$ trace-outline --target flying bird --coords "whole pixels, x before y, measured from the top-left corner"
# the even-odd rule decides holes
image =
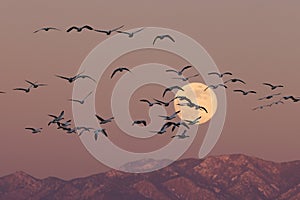
[[[192,120],[183,120],[189,123],[187,124],[189,125],[193,125],[199,123],[199,121],[201,118],[201,116],[197,117],[196,119]]]
[[[162,101],[154,98],[155,101],[161,105],[165,105],[163,106],[167,107],[171,104],[170,103],[174,101],[174,98],[170,100],[167,102]]]
[[[271,88],[271,90],[276,90],[274,89],[281,87],[285,87],[282,85],[273,85],[269,83],[263,83],[263,85],[270,86]]]
[[[187,66],[183,67],[180,71],[173,70],[175,69],[169,69],[165,71],[167,72],[173,72],[177,73],[178,76],[182,76],[183,72],[188,69],[192,67],[193,66]]]
[[[71,120],[67,120],[66,122],[57,122],[58,128],[56,129],[62,129],[66,128],[71,125]]]
[[[99,133],[101,133],[105,136],[108,137],[108,135],[106,131],[106,129],[98,128],[100,129],[94,130],[94,137],[96,141],[98,138]]]
[[[73,26],[71,27],[66,30],[66,32],[71,32],[73,30],[77,30],[75,31],[80,32],[85,29],[90,30],[94,30],[93,27],[89,26],[90,25],[86,25],[81,27]]]
[[[227,86],[223,84],[219,84],[215,85],[210,85],[204,89],[205,92],[208,88],[217,89],[218,87],[222,87],[227,88]]]
[[[16,88],[12,89],[15,90],[24,91],[25,93],[29,93],[31,88],[33,87],[31,86],[27,88]]]
[[[293,96],[285,96],[281,98],[285,100],[286,100],[290,99],[294,101],[292,102],[296,102],[300,101],[300,97],[297,97],[297,98]]]
[[[53,30],[60,31],[62,30],[52,27],[45,27],[40,29],[39,29],[33,32],[34,33],[41,32],[39,31],[44,31],[48,32],[49,30]]]
[[[26,128],[24,129],[32,131],[32,134],[41,133],[41,132],[43,128]]]
[[[242,82],[240,83],[246,84],[243,80],[235,78],[231,78],[233,79],[230,79],[224,82],[225,84],[229,82],[234,82],[232,83],[238,82]]]
[[[26,80],[25,81],[30,84],[33,88],[37,88],[41,86],[47,86],[47,84],[42,84],[35,82],[34,83],[30,81]]]
[[[78,133],[76,132],[76,128],[64,128],[62,129],[66,131],[66,133],[70,134],[74,133]]]
[[[166,34],[167,35],[159,35],[155,37],[153,41],[153,45],[154,45],[157,39],[163,40],[163,39],[167,38],[171,40],[172,42],[176,42],[175,41],[170,35]]]
[[[85,96],[82,100],[73,99],[69,99],[69,101],[78,102],[76,103],[84,104],[86,100],[92,93],[91,91],[89,94]]]
[[[244,95],[247,95],[251,93],[256,94],[256,92],[252,90],[248,91],[245,91],[238,89],[236,90],[232,90],[235,92],[240,92]]]
[[[191,104],[194,104],[192,102],[188,97],[184,96],[176,96],[175,99],[179,99],[181,101],[186,101]]]
[[[147,124],[145,120],[135,120],[134,122],[133,120],[132,126],[134,126],[136,124],[141,124],[145,126],[147,125]]]
[[[120,30],[115,31],[122,34],[124,34],[128,35],[129,38],[132,38],[134,35],[135,34],[143,30],[145,28],[140,28],[142,29],[139,29],[133,32],[119,31]]]
[[[104,34],[109,35],[114,32],[115,32],[124,27],[124,25],[121,26],[110,30],[94,30],[94,31],[102,33],[106,33]]]
[[[254,111],[260,109],[262,109],[266,107],[265,105],[261,105],[263,106],[259,106],[252,109]]]
[[[275,96],[281,95],[281,93],[276,93],[278,94],[272,94],[258,99],[258,100],[271,99]]]
[[[190,136],[186,135],[187,130],[184,130],[181,134],[172,136],[171,138],[179,137],[177,138],[181,139],[184,139]]]
[[[128,68],[124,67],[119,68],[115,69],[111,75],[111,79],[112,79],[114,75],[118,72],[121,72],[126,71],[131,72]]]
[[[181,122],[174,123],[173,127],[172,128],[172,133],[175,129],[176,128],[182,125],[183,126],[185,126],[188,130],[189,128],[189,126],[183,121],[179,121]]]
[[[174,122],[166,122],[159,131],[149,131],[152,132],[159,134],[162,134],[166,132],[169,127],[174,126],[177,124]]]
[[[5,94],[7,92],[0,91],[0,94]]]
[[[59,115],[60,116],[56,116],[51,114],[47,115],[54,118],[54,119],[48,123],[48,126],[52,124],[55,124],[59,122],[65,118],[63,118],[64,112],[63,110]]]
[[[73,83],[75,81],[80,78],[84,79],[87,78],[95,82],[96,82],[94,79],[87,75],[83,75],[84,72],[82,72],[76,75],[71,77],[67,77],[59,75],[56,75],[56,77],[67,80],[69,83]]]
[[[164,120],[171,120],[175,118],[176,118],[177,114],[181,112],[179,111],[176,112],[169,116],[160,116],[162,115],[158,116],[164,118]]]
[[[113,122],[111,121],[115,118],[113,117],[107,119],[104,119],[98,115],[95,115],[99,121],[100,124],[105,124],[111,122]]]
[[[150,108],[151,107],[155,105],[155,104],[160,105],[161,105],[161,103],[155,102],[150,102],[149,100],[145,99],[141,99],[140,102],[144,102],[148,104]]]
[[[197,74],[187,77],[176,77],[171,79],[183,80],[181,81],[187,81],[192,78],[199,76],[199,74]]]
[[[173,87],[166,88],[163,93],[162,97],[164,97],[167,92],[171,92],[172,90],[177,89],[183,91],[184,91],[181,87],[177,86],[171,86]]]
[[[210,75],[216,75],[220,78],[221,78],[226,75],[234,75],[230,72],[219,73],[217,72],[211,72],[207,74]]]
[[[82,126],[80,127],[76,127],[76,130],[81,130],[81,132],[77,135],[80,136],[85,132],[91,132],[89,131],[94,130],[94,128],[86,127]]]

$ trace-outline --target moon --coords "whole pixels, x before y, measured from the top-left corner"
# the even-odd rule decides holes
[[[191,100],[194,103],[204,107],[207,109],[208,113],[207,113],[203,110],[196,110],[195,108],[191,108],[187,106],[181,106],[177,104],[182,103],[180,104],[185,103],[187,102],[185,100],[181,101],[179,99],[175,99],[174,102],[174,107],[176,111],[180,111],[181,112],[177,115],[183,120],[190,120],[192,121],[198,117],[201,116],[201,117],[198,124],[202,124],[208,121],[212,118],[216,111],[217,107],[217,100],[216,95],[213,90],[209,87],[206,91],[207,85],[206,85],[202,83],[194,82],[186,85],[181,88],[185,91],[178,90],[178,91],[175,96],[185,96]]]

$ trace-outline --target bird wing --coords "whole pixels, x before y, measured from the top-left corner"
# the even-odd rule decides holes
[[[145,126],[147,125],[146,121],[144,120],[140,122]]]
[[[263,83],[263,85],[265,85],[269,86],[273,88],[274,86],[272,84],[268,83]]]
[[[193,66],[186,66],[180,71],[182,74],[183,71],[192,67]],[[175,42],[175,41],[174,40],[174,42]]]
[[[170,137],[173,138],[177,137],[177,135],[176,135],[172,136]]]
[[[107,138],[108,136],[108,135],[105,129],[102,129],[101,131]]]
[[[68,80],[70,79],[70,78],[58,75],[55,76],[61,78],[63,79]]]
[[[108,31],[104,30],[98,30],[94,29],[94,31],[102,33],[104,33],[108,34]]]
[[[173,72],[178,73],[176,70],[170,69],[165,71],[168,72]]]
[[[94,30],[94,28],[88,25],[86,25],[80,28],[83,30],[83,29]]]
[[[98,115],[94,115],[96,116],[98,120],[103,121],[105,120]]]
[[[27,91],[27,89],[23,88],[15,88],[12,90],[16,90]]]
[[[94,136],[94,137],[96,141],[98,137],[98,133],[95,133]]]
[[[170,117],[175,117],[179,112],[180,114],[180,110],[176,112],[171,115]]]
[[[91,92],[82,100],[85,100],[92,94],[92,90]]]
[[[257,92],[252,90],[247,92],[250,93],[255,93],[256,95]]]
[[[225,72],[223,73],[221,74],[223,75],[234,75],[230,72]]]
[[[81,103],[82,103],[82,101],[74,99],[67,99],[70,101]]]
[[[173,86],[168,89],[170,90],[177,89],[183,91],[184,91],[181,87],[177,86]]]
[[[134,34],[139,32],[145,29],[146,28],[142,28],[136,31],[132,32]]]
[[[145,103],[151,104],[151,102],[146,99],[142,99],[139,101],[143,102],[147,102]]]
[[[164,35],[162,38],[162,39],[167,38],[168,38],[172,41],[175,42],[175,40],[169,35]]]
[[[62,111],[58,117],[58,118],[62,118],[64,114],[64,111]]]
[[[68,32],[69,32],[73,30],[74,29],[76,29],[78,32],[79,28],[75,26],[73,26],[71,27],[65,31]]]
[[[157,39],[161,39],[161,37],[160,36],[156,36],[154,40],[153,41],[153,45],[154,45]]]
[[[124,27],[124,25],[121,26],[113,29],[112,28],[111,32],[114,32]]]
[[[36,33],[42,30],[44,30],[44,28],[41,28],[37,30],[32,33]]]
[[[162,97],[164,97],[167,92],[172,90],[169,89],[171,88],[166,88],[163,93]]]
[[[238,90],[232,90],[235,92],[243,92],[241,93],[246,94],[246,92],[242,90],[236,89]]]
[[[243,80],[239,79],[235,79],[235,80],[244,84],[246,84]]]
[[[95,82],[97,81],[95,80],[91,77],[87,75],[80,75],[76,77],[76,79],[80,78],[84,78],[82,79],[87,78]]]
[[[34,128],[24,128],[28,130],[36,131]]]
[[[180,125],[182,125],[189,129],[189,127],[185,122],[181,122]]]
[[[155,101],[162,104],[166,104],[167,103],[160,100],[154,98]]]
[[[121,70],[125,70],[129,72],[131,71],[127,68],[125,67],[122,67]]]
[[[118,68],[114,70],[111,76],[112,79],[113,77],[117,72],[121,72],[122,69]]]
[[[207,74],[210,75],[218,75],[220,78],[221,76],[222,75],[216,72],[211,72]]]
[[[189,78],[191,78],[199,76],[201,74],[197,74],[193,75],[188,77]]]

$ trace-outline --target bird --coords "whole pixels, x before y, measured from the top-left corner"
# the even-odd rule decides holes
[[[112,79],[114,75],[118,72],[121,72],[126,71],[131,72],[128,68],[124,67],[120,67],[120,68],[115,69],[111,75],[111,79]]]
[[[221,78],[226,75],[234,75],[230,72],[219,73],[217,72],[211,72],[207,74],[210,75],[216,75],[220,78]]]
[[[104,34],[109,35],[114,32],[115,32],[124,27],[124,25],[121,26],[110,30],[97,30],[95,29],[94,31],[102,33],[106,33]]]
[[[89,131],[94,130],[94,128],[86,127],[82,126],[80,127],[76,127],[76,130],[81,130],[81,132],[77,135],[80,136],[85,132],[91,132]]]
[[[196,104],[195,103],[193,107],[197,110],[200,110],[198,109],[205,111],[207,114],[208,112],[208,110],[204,107]]]
[[[222,84],[219,84],[215,85],[211,85],[207,86],[204,90],[205,91],[209,88],[216,89],[221,86],[221,87],[228,88],[226,85]]]
[[[25,81],[31,85],[32,85],[33,88],[37,88],[41,86],[47,86],[47,84],[41,84],[36,82],[34,83],[30,81],[26,80]]]
[[[33,87],[31,86],[27,88],[16,88],[12,89],[15,90],[24,91],[25,93],[29,93],[31,88]]]
[[[177,138],[181,139],[184,139],[190,136],[186,135],[187,130],[184,130],[181,134],[172,136],[171,138],[179,137]]]
[[[146,99],[141,99],[140,102],[146,102],[149,106],[150,107],[154,106],[155,104],[160,105],[161,105],[161,103],[155,102],[153,102],[153,103]]]
[[[173,87],[169,87],[164,90],[162,97],[164,97],[167,92],[171,92],[172,90],[177,89],[183,91],[185,90],[178,86],[171,86]]]
[[[187,81],[192,78],[199,76],[199,74],[197,74],[187,77],[176,77],[171,79],[183,80],[181,81]]]
[[[73,83],[75,81],[80,78],[85,79],[83,78],[88,78],[95,82],[96,82],[94,79],[87,75],[83,75],[84,72],[82,72],[76,75],[71,77],[67,77],[59,75],[56,75],[56,77],[63,79],[68,80],[69,83]]]
[[[174,98],[170,100],[167,102],[162,101],[154,98],[154,100],[158,103],[160,103],[160,105],[165,105],[163,106],[167,107],[171,104],[170,103],[174,101]]]
[[[271,106],[280,104],[284,104],[284,102],[280,100],[273,102],[271,104],[265,105],[270,107],[271,107]]]
[[[176,123],[174,122],[166,122],[159,131],[149,131],[151,132],[159,134],[162,134],[166,132],[169,127],[176,125]]]
[[[235,92],[240,92],[244,95],[247,95],[251,93],[256,94],[256,92],[252,90],[248,91],[245,91],[238,89],[236,90],[232,90]]]
[[[89,94],[85,96],[82,100],[73,99],[69,99],[69,101],[78,102],[76,103],[84,104],[86,99],[93,93],[91,91]]]
[[[189,128],[189,126],[183,121],[178,122],[174,123],[173,127],[172,128],[172,133],[175,129],[176,128],[182,125],[186,127],[188,130]]]
[[[265,105],[261,105],[261,106],[256,107],[252,109],[254,111],[260,109],[262,109],[266,107]]]
[[[154,45],[157,39],[163,40],[163,39],[167,38],[171,40],[172,42],[176,42],[175,41],[170,35],[166,34],[164,35],[159,35],[155,37],[153,41],[153,45]]]
[[[119,31],[120,30],[115,31],[122,34],[124,34],[128,35],[129,38],[132,38],[134,35],[135,34],[143,30],[145,28],[140,28],[142,29],[139,29],[133,32]]]
[[[92,30],[94,30],[94,28],[88,25],[85,25],[81,27],[73,26],[67,29],[66,32],[71,32],[73,30],[77,30],[75,31],[80,32],[85,29]]]
[[[192,102],[188,97],[184,96],[176,96],[175,99],[179,99],[181,101],[186,101],[191,104],[194,104]]]
[[[65,129],[66,133],[70,134],[75,133],[77,133],[76,128],[63,128],[64,131]]]
[[[7,92],[0,91],[0,94],[5,94]]]
[[[63,118],[64,114],[64,111],[63,111],[58,115],[60,116],[56,116],[51,114],[47,115],[54,118],[54,119],[48,123],[48,126],[52,124],[54,124],[58,122],[59,122],[65,118]]]
[[[232,83],[238,82],[242,82],[240,83],[246,84],[243,80],[235,78],[231,78],[233,79],[230,79],[224,82],[225,84],[229,82],[234,82]]]
[[[171,120],[175,118],[176,118],[177,114],[181,112],[179,111],[176,112],[169,116],[160,116],[162,115],[158,116],[164,118],[164,120]]]
[[[135,120],[134,122],[133,120],[132,126],[134,126],[136,124],[143,124],[145,127],[147,124],[145,120]]]
[[[281,87],[285,87],[282,85],[273,85],[269,83],[263,83],[263,85],[270,86],[271,88],[271,90],[276,90],[274,89]]]
[[[99,128],[99,129],[94,130],[94,137],[96,141],[98,138],[99,133],[101,132],[104,136],[108,137],[108,135],[106,131],[106,129]]]
[[[201,118],[201,116],[197,117],[196,119],[192,120],[183,120],[189,123],[187,124],[189,125],[193,125],[199,123],[199,121]]]
[[[281,95],[281,93],[276,93],[278,94],[273,94],[263,97],[262,97],[257,100],[271,99],[275,96]]]
[[[33,33],[37,33],[41,31],[45,31],[48,32],[50,30],[55,30],[60,31],[62,30],[52,27],[45,27],[40,29],[39,29],[33,32]]]
[[[41,133],[41,132],[43,128],[24,128],[27,130],[31,130],[32,132],[32,134]]]
[[[101,124],[105,124],[111,122],[113,122],[111,121],[115,118],[113,117],[106,119],[101,118],[100,116],[96,114],[97,115],[95,115],[100,122],[99,123]]]
[[[192,66],[189,65],[184,67],[179,71],[177,71],[173,69],[169,69],[165,71],[167,72],[173,72],[177,73],[178,76],[182,76],[184,71],[192,67]]]
[[[297,98],[293,96],[285,96],[281,98],[285,100],[286,100],[290,99],[294,101],[292,102],[296,102],[300,101],[300,97],[297,97]]]
[[[71,120],[66,120],[68,121],[64,122],[63,123],[58,121],[57,123],[58,127],[57,129],[61,129],[66,128],[71,125]]]

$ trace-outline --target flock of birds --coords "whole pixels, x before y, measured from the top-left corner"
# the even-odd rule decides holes
[[[64,114],[66,112],[62,111],[57,115],[49,114],[48,116],[52,119],[48,122],[48,126],[55,125],[57,129],[62,130],[69,134],[77,134],[80,136],[86,132],[92,132],[94,135],[94,139],[97,140],[100,134],[109,137],[106,128],[95,128],[82,126],[78,127],[72,127],[71,119],[65,121]],[[161,134],[165,134],[170,128],[173,133],[176,128],[181,126],[185,127],[184,131],[180,134],[171,136],[171,138],[177,138],[181,139],[188,138],[187,132],[190,127],[188,126],[198,125],[201,119],[201,115],[192,120],[184,120],[174,121],[177,117],[180,111],[176,111],[170,115],[164,116],[160,116],[165,122],[159,130],[150,132]],[[168,100],[160,100],[154,97],[152,100],[144,99],[140,99],[140,103],[145,103],[150,107],[157,105],[167,107],[176,99],[180,101],[177,105],[181,107],[184,106],[207,113],[209,111],[204,107],[193,101],[186,96],[176,96]],[[271,100],[277,97],[282,97],[265,105],[260,105],[252,110],[264,109],[266,107],[270,107],[274,105],[282,104],[286,101],[290,100],[293,102],[300,102],[300,97],[288,96],[281,96],[280,92],[274,93],[258,98],[258,101],[267,100]],[[136,33],[141,32],[144,28],[138,30],[134,32],[128,32],[119,30],[125,26],[121,26],[110,30],[98,30],[91,27],[92,26],[84,25],[86,26],[79,27],[73,26],[67,29],[66,32],[76,31],[80,32],[85,29],[90,31],[94,31],[108,35],[112,34],[114,32],[121,34],[126,34],[129,38],[133,37]],[[166,73],[171,73],[177,76],[172,78],[184,82],[186,82],[193,78],[194,78],[200,75],[196,74],[188,76],[184,76],[185,71],[189,70],[193,66],[189,66],[185,66],[179,71],[172,69],[166,70]],[[215,90],[221,87],[227,89],[230,83],[238,83],[246,85],[246,82],[238,78],[230,78],[221,83],[207,86],[204,90],[205,92],[208,88]],[[59,75],[55,75],[56,77],[64,80],[69,83],[73,83],[81,79],[87,79],[96,83],[96,80],[82,72],[70,77]],[[36,89],[40,87],[48,86],[48,84],[29,81],[25,80],[28,85],[27,87],[22,87],[14,88],[13,90],[29,93],[32,89]],[[130,69],[124,67],[120,67],[113,70],[110,77],[112,80],[117,74],[124,73],[131,73]],[[113,122],[114,117],[104,118],[97,114],[95,116],[99,122],[100,125],[104,125]],[[162,93],[162,98],[165,98],[166,94],[175,90],[179,90],[184,91],[184,89],[176,85],[166,88]],[[81,99],[67,99],[70,101],[80,104],[84,104],[94,91],[90,91],[86,96]],[[217,76],[221,79],[226,76],[233,76],[232,72],[217,73],[219,72],[209,72],[208,76]],[[240,93],[245,96],[252,94],[253,95],[257,94],[257,92],[253,90],[234,89],[233,92]],[[167,38],[174,42],[176,41],[169,35],[159,35],[153,39],[153,46],[157,40]],[[141,119],[132,121],[132,126],[138,125],[143,126],[147,126],[146,120]],[[275,85],[268,83],[262,83],[267,87],[269,87],[271,91],[284,87],[283,85]],[[25,129],[30,131],[34,134],[41,133],[43,128],[26,127]],[[48,27],[35,30],[34,33],[52,30],[60,31],[60,29],[49,27]],[[0,91],[1,95],[7,92]]]

